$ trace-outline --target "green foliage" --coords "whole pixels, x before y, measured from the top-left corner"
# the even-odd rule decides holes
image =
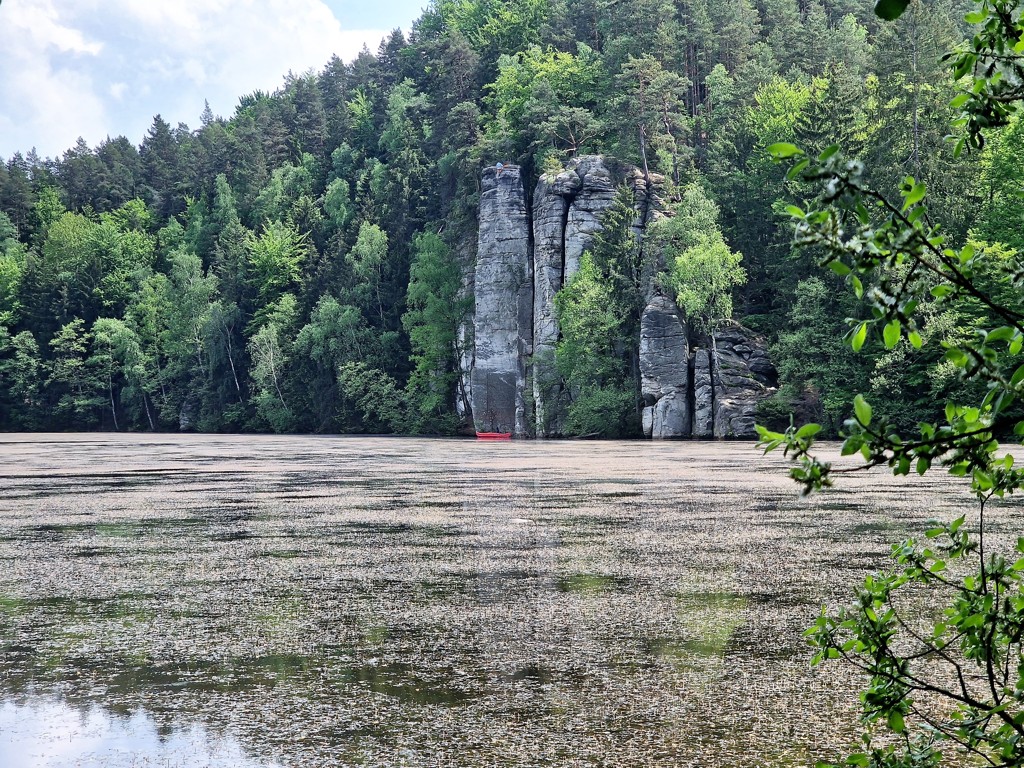
[[[17,231],[6,214],[0,212],[0,326],[10,327],[17,322],[21,308],[20,296],[22,279],[25,268],[26,252],[24,247],[17,239]]]
[[[291,337],[296,321],[297,309],[295,297],[286,293],[279,300],[267,320],[251,338],[248,345],[248,351],[252,361],[252,375],[254,386],[253,397],[258,415],[267,422],[275,432],[286,432],[293,429],[296,417],[285,396],[287,371],[292,344]]]
[[[855,605],[832,612],[825,610],[806,634],[816,651],[814,663],[841,660],[868,676],[863,692],[864,750],[846,757],[846,766],[934,766],[951,759],[1009,767],[1024,762],[1024,654],[1023,538],[1014,549],[993,547],[986,526],[986,509],[1024,487],[1024,474],[1000,440],[1019,445],[1024,437],[1024,421],[1016,404],[1024,384],[1024,307],[1019,299],[1023,272],[1016,251],[971,240],[958,246],[933,221],[927,184],[906,176],[896,196],[886,195],[870,182],[861,163],[845,159],[835,146],[814,157],[785,142],[770,148],[776,158],[793,164],[790,174],[816,186],[818,195],[803,208],[789,207],[799,247],[814,249],[868,311],[851,321],[846,339],[853,351],[867,350],[875,339],[889,356],[902,348],[922,350],[941,341],[945,364],[957,370],[967,385],[959,398],[946,400],[942,414],[905,431],[874,402],[857,393],[845,426],[841,455],[861,458],[860,464],[839,469],[817,457],[812,444],[821,427],[812,423],[777,433],[759,426],[764,450],[783,449],[796,463],[790,474],[810,493],[831,484],[836,475],[887,465],[895,475],[923,474],[940,467],[968,484],[979,503],[976,521],[963,515],[950,524],[932,523],[922,543],[911,539],[893,546],[894,568],[866,578]],[[983,146],[986,129],[1011,123],[1024,93],[1003,79],[1008,71],[1019,71],[1020,33],[1018,3],[981,0],[966,21],[982,27],[951,58],[955,78],[974,72],[974,87],[955,103],[967,112],[958,124],[965,132],[958,148]],[[969,318],[968,328],[958,333],[934,332],[941,318]],[[899,18],[911,4],[881,1],[875,9],[884,18]]]
[[[409,382],[407,394],[414,420],[413,429],[420,432],[452,432],[457,424],[450,404],[458,397],[464,413],[469,412],[470,406],[460,369],[466,350],[462,327],[472,307],[473,299],[462,294],[461,270],[451,251],[439,236],[427,232],[418,236],[414,242],[407,302],[409,308],[403,317],[403,324],[409,335],[415,367]]]
[[[858,383],[866,378],[865,361],[857,356],[842,338],[846,328],[844,309],[849,309],[845,303],[835,301],[835,286],[818,277],[812,277],[800,282],[796,288],[796,299],[790,314],[788,328],[779,335],[778,341],[771,351],[773,359],[777,360],[780,379],[783,383],[776,397],[786,421],[792,412],[801,422],[812,421],[822,424],[828,434],[837,435],[847,414],[848,404],[857,392]]]
[[[388,261],[388,235],[379,225],[364,221],[360,226],[357,241],[346,258],[360,284],[357,290],[357,295],[364,308],[375,308],[380,320],[384,320],[383,287],[384,271]]]
[[[303,248],[305,237],[301,235],[290,225],[278,221],[268,222],[259,236],[249,233],[246,240],[246,246],[249,255],[250,281],[257,291],[260,303],[264,307],[270,309],[278,301],[282,294],[296,283],[300,277],[302,262],[305,252]]]
[[[24,331],[11,338],[6,329],[0,326],[0,385],[7,396],[1,401],[6,422],[18,429],[30,430],[39,428],[44,425],[41,412],[42,368],[41,353],[37,342],[30,332]]]
[[[661,250],[670,270],[662,281],[672,290],[678,305],[686,314],[687,318],[705,333],[712,333],[721,321],[731,318],[733,311],[733,289],[746,281],[746,274],[741,265],[742,255],[731,250],[725,242],[718,224],[719,208],[709,199],[701,186],[692,184],[685,188],[673,216],[659,221],[651,228],[652,243]]]
[[[565,427],[566,434],[575,436],[613,438],[636,437],[638,433],[636,414],[636,393],[630,388],[606,384],[586,389],[577,396],[571,404],[567,415]]]
[[[405,425],[406,411],[404,397],[397,383],[390,377],[379,370],[369,368],[366,364],[359,362],[350,362],[342,365],[338,372],[339,385],[346,398],[354,404],[361,418],[365,430],[371,432],[394,432],[401,431]]]
[[[92,336],[85,330],[82,319],[75,319],[62,327],[49,343],[53,353],[48,366],[46,386],[56,394],[56,416],[66,424],[77,426],[88,423],[95,410],[102,407],[102,383],[98,381],[92,366],[88,365],[87,354]]]
[[[488,88],[487,103],[493,116],[488,119],[485,126],[488,141],[498,146],[505,137],[510,143],[508,158],[520,159],[529,150],[548,142],[555,149],[577,152],[601,132],[592,110],[598,97],[603,74],[600,58],[586,44],[579,44],[577,55],[533,46],[515,57],[505,56],[499,59],[499,76]]]
[[[562,334],[555,353],[556,366],[571,396],[566,427],[566,434],[581,436],[620,437],[625,431],[625,425],[635,422],[637,398],[635,384],[626,377],[619,351],[623,337],[623,318],[616,305],[611,284],[597,267],[594,256],[589,252],[583,252],[578,270],[554,299]]]
[[[960,0],[911,1],[894,24],[881,24],[866,0],[725,0],[598,2],[591,0],[439,0],[430,4],[407,39],[401,32],[347,64],[334,56],[320,72],[286,76],[278,89],[245,95],[226,120],[206,113],[193,129],[155,117],[140,147],[120,136],[90,148],[83,140],[53,161],[17,154],[0,163],[0,321],[10,341],[35,339],[38,356],[6,349],[38,376],[28,398],[35,414],[73,413],[56,407],[66,390],[44,383],[55,352],[49,342],[77,318],[90,334],[99,320],[120,320],[138,339],[145,376],[133,380],[112,346],[87,347],[95,375],[113,372],[96,396],[116,401],[74,416],[84,428],[157,429],[227,429],[366,430],[368,422],[339,387],[338,366],[358,360],[390,377],[409,404],[400,421],[376,419],[376,428],[448,430],[466,406],[446,348],[452,320],[431,297],[450,296],[450,271],[425,270],[440,251],[420,249],[418,237],[437,233],[467,269],[476,232],[480,167],[519,160],[527,188],[541,171],[561,169],[572,155],[595,152],[638,165],[668,204],[697,184],[722,208],[707,243],[681,245],[663,269],[677,278],[664,286],[697,318],[732,312],[775,342],[777,366],[786,371],[775,416],[826,411],[837,426],[849,392],[887,393],[876,412],[899,426],[934,418],[935,399],[973,396],[978,383],[963,382],[936,346],[987,327],[983,309],[968,302],[921,302],[918,351],[905,334],[889,350],[874,347],[866,325],[860,335],[867,356],[839,377],[843,354],[807,352],[792,334],[825,339],[850,309],[841,301],[818,311],[802,304],[798,326],[791,326],[797,287],[813,276],[821,250],[791,250],[781,198],[800,200],[812,193],[807,181],[766,160],[765,148],[776,143],[801,144],[816,155],[835,142],[871,169],[865,180],[882,189],[910,175],[929,189],[930,219],[949,237],[991,253],[1020,249],[1019,132],[1007,101],[1019,90],[1019,16],[1010,0],[975,3],[977,32],[954,53],[952,72],[937,59],[961,35]],[[596,391],[636,392],[638,320],[655,274],[654,249],[636,241],[631,193],[622,190],[590,250],[620,324],[602,377],[564,395],[582,401]],[[294,325],[274,338],[286,355],[279,397],[249,346],[290,294],[294,299]],[[951,99],[970,148],[985,147],[951,162],[944,150]],[[19,394],[0,383],[0,427],[17,426]],[[677,218],[702,215],[706,203],[692,198],[677,207]],[[749,280],[726,292],[739,252]],[[620,407],[602,394],[591,398],[617,412]],[[291,416],[267,415],[286,402]],[[1001,290],[993,271],[985,289]]]

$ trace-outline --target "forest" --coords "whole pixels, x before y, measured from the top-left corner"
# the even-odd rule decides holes
[[[0,163],[0,428],[11,430],[162,430],[449,434],[460,429],[459,372],[472,300],[463,287],[475,248],[481,168],[514,162],[532,182],[581,154],[604,154],[663,175],[679,253],[664,281],[679,288],[680,306],[710,322],[730,315],[767,338],[781,386],[760,413],[766,424],[813,420],[835,435],[858,392],[895,426],[931,419],[966,386],[938,344],[877,344],[856,355],[844,338],[866,309],[844,289],[845,276],[821,271],[813,249],[795,249],[785,205],[813,191],[771,159],[767,147],[789,141],[817,154],[834,144],[862,163],[873,186],[896,191],[910,178],[928,187],[931,217],[951,241],[1009,260],[1023,248],[1024,129],[1014,120],[978,150],[954,156],[948,128],[960,85],[941,56],[966,35],[970,0],[914,0],[895,24],[880,21],[865,0],[435,0],[406,34],[398,30],[348,64],[335,57],[318,72],[289,73],[277,92],[244,94],[230,118],[204,111],[196,128],[155,117],[140,146],[121,136],[92,147],[82,140],[55,159],[22,152]],[[593,434],[593,422],[622,425],[639,404],[635,367],[622,350],[637,330],[630,297],[619,284],[636,246],[613,222],[557,301],[565,331],[558,352],[559,371],[588,405],[578,431]],[[924,340],[957,342],[986,324],[984,309],[966,300],[918,309]],[[703,282],[714,289],[686,295]]]

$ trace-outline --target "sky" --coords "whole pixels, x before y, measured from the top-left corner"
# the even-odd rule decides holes
[[[255,90],[275,91],[288,71],[320,70],[334,53],[348,62],[366,45],[375,53],[382,38],[396,26],[408,31],[429,0],[55,0],[0,0],[0,159],[35,148],[41,157],[59,157],[82,136],[93,147],[108,136],[124,135],[138,145],[158,113],[173,126],[181,122],[197,128],[206,99],[216,115],[231,117],[239,97]]]

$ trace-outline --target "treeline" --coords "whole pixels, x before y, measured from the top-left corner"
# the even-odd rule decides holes
[[[938,357],[906,348],[855,357],[840,343],[846,317],[863,311],[834,283],[817,275],[811,256],[793,251],[779,200],[801,193],[764,152],[771,143],[790,140],[819,151],[836,142],[870,168],[874,181],[897,188],[907,175],[929,184],[935,215],[952,239],[996,243],[1005,255],[1021,246],[1021,129],[1015,124],[985,150],[954,161],[945,135],[956,85],[938,57],[963,35],[968,0],[917,0],[897,24],[880,25],[865,0],[436,0],[405,37],[399,30],[349,64],[334,57],[320,72],[288,76],[278,92],[244,95],[230,119],[205,111],[196,130],[156,118],[139,148],[121,136],[92,148],[81,141],[57,160],[18,154],[0,165],[0,426],[7,429],[148,429],[450,432],[458,427],[459,365],[467,339],[458,330],[473,305],[460,289],[475,246],[479,168],[498,159],[519,163],[531,181],[583,151],[612,155],[668,177],[673,205],[682,210],[689,196],[719,214],[704,238],[727,254],[742,253],[747,279],[732,302],[738,319],[769,336],[783,385],[764,417],[813,419],[835,426],[855,391],[880,390],[892,416],[916,421],[958,382]],[[939,337],[970,332],[980,312],[970,306],[931,317],[925,332]],[[585,277],[594,287],[615,277],[589,261]]]

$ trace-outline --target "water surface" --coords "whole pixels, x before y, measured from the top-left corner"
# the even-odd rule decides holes
[[[810,500],[800,500],[779,459],[761,457],[750,443],[505,443],[395,439],[189,436],[37,435],[0,437],[0,753],[15,766],[119,765],[200,766],[705,766],[808,765],[831,758],[853,738],[854,681],[841,668],[810,669],[800,634],[825,602],[843,601],[864,571],[882,564],[890,543],[930,518],[971,510],[970,499],[943,478],[893,480],[879,472]]]

